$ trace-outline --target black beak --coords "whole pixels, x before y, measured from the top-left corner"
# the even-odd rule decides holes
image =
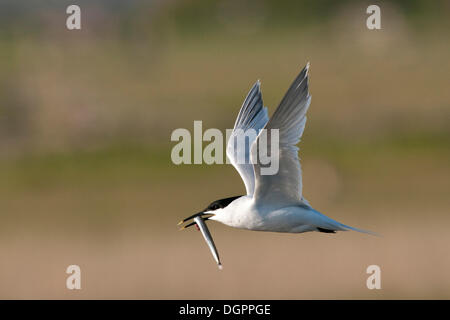
[[[195,218],[195,217],[204,215],[206,213],[202,212],[199,212],[184,219],[179,222],[178,225],[182,225],[181,224],[186,222],[191,219]]]
[[[180,225],[194,218],[199,216],[205,221],[209,219],[214,214],[211,214],[203,212],[199,212],[184,219],[179,222],[178,225]],[[181,230],[185,229],[196,224],[195,222],[192,222],[186,225],[179,229]]]

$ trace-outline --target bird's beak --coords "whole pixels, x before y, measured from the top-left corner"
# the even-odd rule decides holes
[[[178,225],[182,225],[181,224],[186,222],[191,219],[196,218],[194,217],[200,216],[204,214],[204,212],[199,212],[184,219],[179,222]]]
[[[196,217],[200,217],[204,220],[208,220],[213,214],[203,212],[199,212],[184,219],[179,222],[178,225],[180,225]],[[186,225],[179,229],[181,230],[185,229],[196,224],[195,222],[192,222]]]

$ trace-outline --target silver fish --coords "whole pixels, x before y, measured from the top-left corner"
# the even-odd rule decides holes
[[[222,270],[222,265],[220,261],[219,255],[211,235],[207,226],[203,219],[199,216],[198,216],[193,219],[199,228],[207,244],[210,249],[213,256],[217,264],[219,269]]]

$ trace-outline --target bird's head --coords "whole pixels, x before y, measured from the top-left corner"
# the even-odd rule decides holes
[[[217,211],[225,208],[232,202],[238,198],[242,197],[240,196],[236,196],[232,197],[216,200],[212,202],[203,210],[182,220],[178,223],[178,225],[182,224],[196,217],[200,216],[203,220],[207,220],[214,216]],[[191,226],[195,224],[195,222],[192,222],[179,229],[182,230]]]

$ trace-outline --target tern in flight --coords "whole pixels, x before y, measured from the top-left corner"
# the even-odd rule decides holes
[[[211,250],[216,261],[221,269],[221,265],[215,245],[205,223],[206,220],[214,220],[232,227],[257,231],[265,231],[289,233],[300,233],[312,231],[327,233],[352,230],[365,233],[374,234],[372,232],[348,226],[332,219],[314,209],[302,195],[302,176],[297,147],[305,127],[306,121],[306,115],[311,99],[308,89],[308,82],[309,62],[293,82],[269,121],[267,109],[263,104],[259,80],[254,84],[247,96],[240,110],[233,130],[227,145],[226,153],[230,161],[239,173],[245,185],[246,195],[230,197],[214,201],[205,209],[183,220],[179,224],[195,219],[181,229],[196,225],[202,233]],[[256,149],[260,148],[258,141],[261,136],[262,129],[269,131],[277,128],[279,135],[278,172],[271,175],[261,174],[262,165],[253,159]],[[245,134],[248,129],[256,130],[258,134],[249,144],[250,148],[231,142],[240,134]],[[242,163],[237,159],[252,159],[246,163]],[[267,139],[268,148],[270,150],[271,139]]]

